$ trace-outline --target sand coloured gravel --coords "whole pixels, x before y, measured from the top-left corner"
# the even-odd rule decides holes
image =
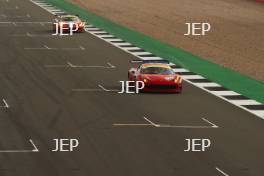
[[[129,28],[139,31],[145,34],[179,48],[181,48],[203,58],[232,69],[246,75],[264,82],[264,4],[251,0],[160,0],[67,0],[77,4],[100,16],[104,17]],[[212,31],[205,36],[186,36],[183,34],[187,32],[187,22],[209,22],[212,26]]]

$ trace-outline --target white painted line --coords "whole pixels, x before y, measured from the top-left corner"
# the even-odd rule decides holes
[[[232,104],[239,105],[239,106],[244,105],[258,105],[262,104],[254,100],[229,100]]]
[[[29,140],[29,141],[33,147],[33,149],[31,150],[0,150],[0,153],[28,153],[35,152],[39,152],[39,150],[34,143],[32,139]]]
[[[121,90],[113,89],[107,89],[103,86],[102,85],[98,85],[98,87],[99,87],[103,90],[107,92],[119,92]]]
[[[176,68],[172,70],[176,73],[181,72],[191,72],[189,70],[182,68]]]
[[[44,44],[42,48],[24,48],[24,50],[49,50],[49,48],[45,45]]]
[[[135,46],[131,47],[127,47],[123,49],[126,50],[129,52],[131,52],[127,50],[138,50],[142,48],[134,47]],[[120,44],[120,43],[119,42],[119,44]]]
[[[101,93],[101,91],[108,92],[118,92],[121,90],[113,89],[108,89],[101,85],[99,85],[97,86],[101,89],[93,89],[89,88],[81,89],[72,89],[72,91],[77,92],[96,92],[100,91]]]
[[[81,65],[75,65],[70,62],[66,62],[68,63],[64,65],[44,65],[45,67],[50,68],[98,68],[113,69],[117,67],[108,62],[107,64],[108,66],[88,65],[83,66]]]
[[[92,34],[100,38],[107,37],[115,37],[115,36],[107,34],[105,35],[100,35]],[[91,31],[90,33],[92,33]]]
[[[139,57],[143,60],[165,60],[163,58],[157,57],[142,57],[138,55],[137,56]]]
[[[125,42],[127,43],[118,43],[113,45],[115,45],[120,47],[129,45],[133,45],[131,43]],[[130,49],[129,47],[124,47],[126,48],[122,48],[122,50],[125,50],[129,48]],[[133,47],[134,47],[135,46],[133,46]]]
[[[250,112],[255,115],[263,119],[264,119],[264,110],[251,110]]]
[[[128,51],[136,55],[146,55],[151,54],[151,53],[143,51],[138,51],[136,52],[132,51]],[[131,48],[127,49],[130,50],[130,49]],[[155,58],[156,58],[156,57],[155,56]]]
[[[28,14],[19,16],[8,16],[4,14],[1,14],[0,16],[2,16],[4,18],[30,18],[32,17]]]
[[[28,32],[27,31],[26,36],[30,37],[34,36],[32,35]]]
[[[152,125],[156,127],[160,127],[161,126],[153,122],[146,117],[143,117],[144,119]]]
[[[124,124],[114,123],[113,126],[153,126],[153,125],[149,123],[147,124],[135,124],[137,123],[133,124],[132,123],[130,124]]]
[[[212,94],[219,96],[226,96],[237,95],[241,95],[237,93],[236,92],[227,90],[228,91],[208,91],[213,93]]]
[[[10,21],[0,21],[0,24],[42,24],[40,23],[47,24],[52,24],[52,22],[43,22],[45,21],[41,22],[32,22],[28,21],[26,22],[12,21],[14,22]]]
[[[85,48],[81,46],[80,46],[77,48],[51,48],[46,45],[42,45],[44,46],[41,48],[24,48],[24,50],[71,50],[69,51],[78,50],[85,50]]]
[[[213,128],[220,128],[218,126],[208,120],[204,118],[202,118],[203,120],[213,126],[211,127]]]
[[[80,46],[81,51],[82,50],[84,50],[86,49],[82,46]]]
[[[229,175],[217,167],[215,169],[223,175],[225,176],[229,176]]]
[[[85,30],[86,30],[90,32],[95,32],[97,31],[97,33],[100,29],[101,31],[101,29],[93,27],[94,26],[88,27],[86,25]],[[90,31],[90,30],[91,30],[92,31]]]
[[[211,126],[195,126],[191,125],[185,126],[181,126],[165,124],[161,124],[155,123],[149,119],[145,117],[143,117],[148,123],[149,124],[141,123],[143,124],[137,123],[130,123],[132,124],[126,123],[114,123],[113,126],[153,126],[159,128],[175,128],[192,129],[207,129],[211,128],[216,129],[214,128],[218,128],[220,127],[216,125],[208,120],[204,118],[201,119],[210,125]]]
[[[99,89],[72,89],[73,92],[94,92],[103,91],[105,90]]]
[[[82,46],[77,47],[79,48],[60,48],[60,50],[84,50],[86,49]],[[55,48],[53,49],[59,50],[59,48]]]
[[[68,65],[44,65],[44,67],[49,68],[68,68],[72,66]]]
[[[73,92],[91,92],[100,91],[104,91],[101,89],[72,89]]]
[[[0,106],[0,108],[9,108],[10,107],[5,99],[2,99],[2,100],[4,104],[4,106]]]
[[[108,62],[107,64],[111,67],[109,68],[115,68],[117,67]]]
[[[85,28],[93,28],[94,27],[94,29],[98,29],[100,28],[95,28],[93,25],[89,25],[87,24],[86,23]]]
[[[218,84],[213,82],[208,82],[210,83],[193,83],[194,85],[200,88],[203,87],[220,87],[222,86]]]
[[[48,34],[50,35],[44,34],[32,34],[28,32],[24,34],[14,34],[9,36],[16,37],[62,37],[58,35],[59,36]]]
[[[107,33],[106,31],[90,31],[90,32],[95,34],[96,35]],[[108,36],[110,34],[104,34]],[[103,34],[102,36],[104,36]]]
[[[205,78],[199,75],[195,75],[197,74],[193,75],[182,75],[180,76],[184,79],[205,79]]]
[[[43,45],[44,47],[45,48],[49,50],[52,49],[47,46],[48,45]]]
[[[33,148],[32,152],[39,152],[38,148],[37,148],[32,139],[29,140],[32,145],[33,145],[34,149]]]
[[[107,41],[112,42],[123,42],[123,40],[119,39],[107,39]],[[141,49],[137,47],[136,47],[134,48]]]

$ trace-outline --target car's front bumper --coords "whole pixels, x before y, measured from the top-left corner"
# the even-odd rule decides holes
[[[145,86],[143,90],[142,88],[142,92],[163,92],[167,93],[165,92],[170,93],[181,93],[182,91],[182,84],[174,84],[166,85],[150,84],[145,84]]]

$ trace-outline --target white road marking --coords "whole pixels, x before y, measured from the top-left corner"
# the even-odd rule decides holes
[[[223,175],[225,176],[229,176],[229,175],[217,167],[215,169]]]
[[[204,121],[212,125],[212,128],[218,128],[218,126],[208,120],[204,118],[202,118]]]
[[[226,96],[237,95],[241,95],[233,91],[228,90],[226,91],[209,91],[211,92],[215,95],[222,96]]]
[[[136,54],[134,55],[136,55],[142,59],[144,60],[165,60],[163,58],[157,57],[142,57]],[[143,58],[144,58],[145,59],[143,59]]]
[[[32,139],[29,140],[32,145],[33,145],[34,149],[31,151],[35,152],[39,152],[39,150],[34,143]]]
[[[10,107],[5,99],[2,99],[2,100],[4,104],[4,106],[0,106],[0,108],[9,108]]]
[[[82,50],[84,50],[86,49],[82,46],[80,46],[81,51]]]
[[[239,105],[239,106],[242,105],[258,105],[262,104],[254,100],[229,100],[232,104]]]
[[[177,73],[180,72],[191,72],[189,70],[182,68],[176,68],[172,70]]]
[[[113,89],[108,89],[103,86],[99,84],[98,87],[100,88],[93,88],[95,89],[91,88],[77,89],[72,89],[72,91],[77,92],[92,92],[98,91],[102,92],[100,91],[111,92],[118,92],[121,90]]]
[[[44,65],[44,67],[49,68],[68,68],[72,66],[68,65]]]
[[[151,53],[143,51],[139,51],[135,52],[136,51],[129,51],[136,55],[146,55],[151,54]],[[130,50],[130,49],[129,48],[129,50]]]
[[[123,40],[119,39],[108,39],[109,42],[123,42]],[[142,49],[140,48],[136,47],[139,49]],[[92,31],[92,28],[91,29]]]
[[[179,126],[175,125],[163,124],[156,123],[150,120],[149,118],[143,117],[147,122],[149,122],[148,124],[142,123],[143,124],[139,123],[114,123],[113,126],[153,126],[159,128],[178,128],[193,129],[197,129],[214,128],[218,128],[220,127],[216,125],[208,120],[204,118],[201,119],[211,125],[209,126],[190,126],[192,125],[186,126]]]
[[[44,34],[32,34],[29,32],[28,32],[24,34],[14,34],[9,36],[16,37],[59,37],[59,38],[63,36],[58,35],[54,35],[48,34],[50,35]]]
[[[81,46],[80,46],[77,48],[53,48],[46,46],[48,45],[43,45],[43,47],[41,48],[24,48],[24,50],[72,50],[70,51],[75,50],[85,50],[85,48]]]
[[[142,48],[134,47],[126,47],[128,48],[124,48],[124,50],[140,50]]]
[[[45,48],[49,50],[52,49],[47,46],[48,45],[43,45],[44,47]]]
[[[213,82],[208,82],[210,83],[192,83],[195,85],[200,88],[203,87],[220,87],[222,86],[218,84]]]
[[[86,49],[82,46],[77,47],[79,48],[61,48],[61,50],[84,50]],[[58,48],[53,48],[58,50],[60,49]]]
[[[72,89],[73,92],[90,92],[101,91],[105,91],[101,89]]]
[[[68,61],[66,65],[45,65],[45,67],[50,68],[98,68],[113,69],[117,67],[108,62],[107,64],[108,66],[91,65],[84,65],[86,66],[79,65],[75,65],[70,62],[69,63]]]
[[[199,75],[195,75],[197,74],[193,75],[181,75],[182,78],[186,80],[187,79],[205,79],[205,78]]]
[[[153,122],[146,117],[142,117],[152,125],[156,127],[160,127],[161,126]]]
[[[130,124],[124,124],[114,123],[113,126],[153,126],[153,125],[149,123],[147,124],[135,124],[137,123],[133,124],[132,123]]]
[[[42,24],[40,23],[47,24],[52,24],[52,22],[32,22],[28,21],[26,22],[12,21],[14,22],[10,21],[0,21],[0,24],[15,24],[13,23],[18,24]]]
[[[251,110],[250,112],[255,115],[261,117],[263,120],[264,118],[264,110]]]
[[[103,90],[107,92],[119,92],[121,90],[113,89],[107,89],[101,85],[98,85],[98,87],[99,87]]]
[[[29,140],[29,141],[33,147],[33,149],[31,150],[0,150],[0,153],[28,153],[35,152],[39,152],[39,150],[34,143],[32,139]]]

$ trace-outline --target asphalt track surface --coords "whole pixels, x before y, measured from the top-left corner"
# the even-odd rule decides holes
[[[263,161],[264,154],[263,127],[263,120],[216,97],[186,83],[182,94],[141,94],[137,95],[123,94],[98,89],[99,84],[108,89],[120,89],[119,81],[127,79],[127,71],[129,67],[129,61],[134,57],[87,33],[77,34],[71,37],[57,37],[51,36],[51,24],[37,22],[49,22],[54,18],[49,13],[26,0],[0,0],[0,21],[5,23],[0,23],[0,98],[6,101],[8,109],[3,100],[0,112],[0,176],[85,176],[89,175],[100,176],[106,175],[121,176],[206,176],[222,175],[239,176],[262,176],[264,172]],[[80,143],[79,147],[72,152],[52,152],[54,145],[53,138],[77,138]],[[183,152],[187,147],[186,139],[210,139],[212,143],[211,147],[205,152]],[[101,68],[85,67],[81,68],[57,67],[55,65],[64,65],[68,62],[81,66],[106,66],[109,62],[117,68]],[[173,126],[156,127],[151,125],[144,117],[157,124],[168,124]],[[126,124],[136,124],[131,126],[113,126],[117,123]],[[211,124],[207,123],[202,117],[220,128],[210,128]],[[34,148],[33,143],[38,148],[39,152],[29,152]],[[209,128],[189,128],[188,126],[197,127],[204,126]],[[187,126],[185,129],[177,126]]]

